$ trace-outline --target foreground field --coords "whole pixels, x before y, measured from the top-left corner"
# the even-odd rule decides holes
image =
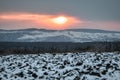
[[[52,54],[48,53],[44,54],[37,54],[19,55],[13,55],[1,56],[0,59],[0,80],[119,80],[120,78],[120,54],[119,52],[103,53],[83,52],[85,53],[74,53]]]

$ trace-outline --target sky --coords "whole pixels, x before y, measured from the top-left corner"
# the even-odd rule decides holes
[[[120,31],[120,0],[0,0],[0,29],[19,29],[32,28],[57,29],[79,29],[83,28],[96,29],[111,30]],[[58,20],[58,22],[63,21],[66,19],[68,20],[63,24],[58,24],[54,21],[52,21],[60,18],[58,17],[64,17],[65,19]]]

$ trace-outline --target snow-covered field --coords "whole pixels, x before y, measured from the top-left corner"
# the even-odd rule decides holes
[[[19,55],[13,55],[1,56],[0,59],[0,80],[120,80],[120,53],[116,52],[106,53],[97,53],[89,52],[85,52],[83,53],[65,53],[61,54],[61,53],[52,54],[48,53],[44,54],[37,54]]]

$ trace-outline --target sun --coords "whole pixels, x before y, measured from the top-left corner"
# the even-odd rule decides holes
[[[58,25],[64,24],[69,20],[67,18],[63,16],[58,16],[60,17],[53,18],[52,21],[56,24],[60,24]]]

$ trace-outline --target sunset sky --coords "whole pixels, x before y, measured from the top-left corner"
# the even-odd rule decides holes
[[[57,30],[68,29],[76,29],[81,28],[98,29],[111,30],[120,31],[120,0],[0,0],[0,29],[19,29],[32,28],[53,29]]]

